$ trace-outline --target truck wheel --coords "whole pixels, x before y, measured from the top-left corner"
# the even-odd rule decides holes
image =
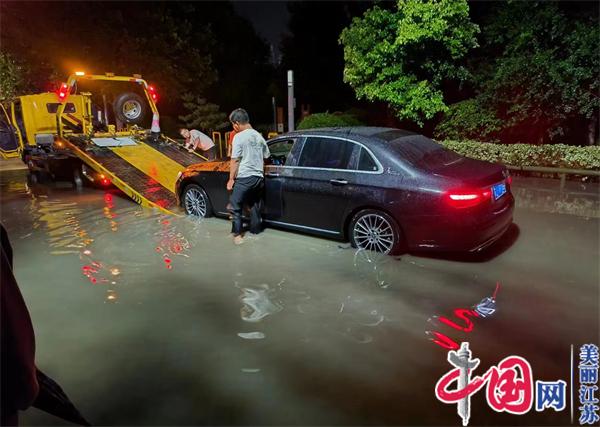
[[[134,93],[123,93],[117,96],[113,104],[114,113],[119,121],[131,124],[142,124],[142,122],[146,116],[148,108],[147,102],[146,102],[138,95]]]

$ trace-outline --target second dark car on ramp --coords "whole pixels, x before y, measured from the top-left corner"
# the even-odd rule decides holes
[[[268,225],[349,241],[356,247],[395,255],[406,250],[478,251],[492,244],[506,231],[512,222],[514,199],[511,193],[511,179],[505,166],[464,157],[421,135],[393,128],[353,127],[349,128],[327,128],[292,132],[267,141],[271,155],[265,166],[265,196],[262,209],[264,222]],[[203,217],[214,215],[226,217],[229,194],[226,189],[229,171],[229,161],[194,164],[181,173],[176,185],[176,193],[187,214]]]

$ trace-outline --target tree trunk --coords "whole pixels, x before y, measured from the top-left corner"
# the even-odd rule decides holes
[[[592,116],[588,125],[587,144],[587,145],[592,146],[590,145],[598,144],[599,142],[596,136],[596,130],[597,126],[598,118],[596,114],[592,115]]]

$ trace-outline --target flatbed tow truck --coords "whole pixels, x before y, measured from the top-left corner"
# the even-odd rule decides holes
[[[72,180],[79,188],[85,180],[105,186],[111,183],[140,205],[155,208],[167,213],[176,213],[178,209],[175,193],[175,184],[179,174],[189,165],[207,160],[201,154],[188,152],[180,143],[160,133],[159,114],[156,105],[158,96],[154,88],[139,76],[116,76],[111,73],[103,75],[88,75],[82,72],[76,72],[55,92],[22,96],[0,111],[3,133],[0,133],[0,154],[3,158],[20,156],[27,165],[33,180],[45,178]],[[79,91],[78,84],[95,83],[114,83],[118,86],[128,85],[127,92],[101,90],[102,94]],[[150,114],[152,118],[152,129],[144,129],[140,126]]]

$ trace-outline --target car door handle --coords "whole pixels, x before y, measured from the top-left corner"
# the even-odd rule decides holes
[[[348,183],[348,181],[347,180],[339,179],[331,179],[330,182],[331,184],[336,185],[347,185]]]
[[[268,177],[279,177],[280,175],[279,173],[271,172],[267,172],[266,175]]]

